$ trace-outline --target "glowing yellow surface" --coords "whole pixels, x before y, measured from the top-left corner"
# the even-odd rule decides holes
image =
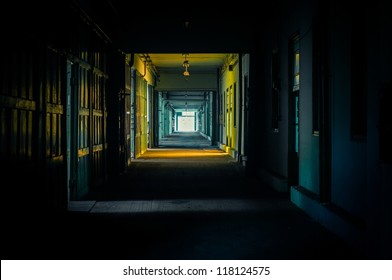
[[[203,157],[218,157],[225,156],[229,155],[225,152],[221,150],[211,149],[200,150],[190,149],[149,149],[140,157],[138,158],[142,159],[146,159],[155,158],[153,159],[162,158],[182,158]]]

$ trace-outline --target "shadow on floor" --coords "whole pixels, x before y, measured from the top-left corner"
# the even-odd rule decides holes
[[[73,205],[71,211],[63,215],[51,215],[47,213],[41,216],[33,215],[28,217],[30,224],[21,224],[17,218],[10,226],[15,227],[22,237],[16,240],[14,236],[8,236],[9,240],[16,241],[13,247],[2,252],[7,258],[44,259],[232,259],[361,259],[361,255],[313,220],[289,201],[287,194],[278,194],[258,181],[246,176],[243,167],[237,164],[234,159],[214,147],[196,144],[196,149],[191,149],[191,145],[181,149],[176,143],[184,143],[180,135],[175,135],[171,138],[169,147],[147,151],[141,158],[133,161],[127,172],[104,187],[90,192],[85,201]],[[193,144],[199,135],[187,135]]]

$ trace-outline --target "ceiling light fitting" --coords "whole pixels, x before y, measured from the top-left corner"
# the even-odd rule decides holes
[[[187,77],[190,75],[189,70],[188,72],[189,65],[190,67],[189,60],[188,61],[187,56],[190,54],[183,54],[183,55],[185,59],[183,63],[183,68],[184,66],[185,70],[183,73],[184,76]]]

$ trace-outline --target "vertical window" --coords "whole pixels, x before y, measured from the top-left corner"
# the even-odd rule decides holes
[[[231,122],[230,124],[231,120],[230,117],[231,105],[231,101],[229,89],[228,87],[226,90],[226,117],[227,127],[230,128]]]
[[[293,87],[292,92],[297,91],[299,90],[300,80],[300,60],[299,43],[299,39],[295,39],[294,44],[294,52],[293,71]]]
[[[325,38],[324,40],[325,32],[320,17],[321,16],[316,16],[313,21],[313,31],[312,36],[313,42],[313,55],[312,59],[313,65],[313,69],[312,108],[312,129],[313,135],[318,136],[320,128],[320,105],[321,107],[320,99],[323,93],[325,86],[324,82],[325,68]]]
[[[234,122],[233,120],[234,124],[234,127],[236,127],[237,121],[237,88],[236,83],[234,83],[233,90],[234,90],[233,93],[233,106]]]
[[[351,113],[351,139],[354,140],[362,141],[366,140],[367,128],[366,122],[367,120],[366,89],[367,85],[366,80],[366,47],[364,35],[365,31],[364,21],[362,16],[359,14],[353,16],[351,27],[351,96],[350,100],[351,108],[350,115]]]
[[[291,52],[291,62],[292,68],[291,72],[292,80],[292,96],[290,99],[292,100],[291,105],[291,109],[290,109],[294,122],[294,140],[295,152],[298,153],[299,151],[299,103],[300,81],[300,45],[299,34],[292,38],[291,47],[292,45]]]
[[[222,94],[222,114],[223,126],[225,126],[226,120],[226,105],[225,101],[226,103],[225,96],[225,91],[223,91]]]
[[[274,49],[272,53],[271,64],[271,83],[272,103],[271,101],[272,107],[272,128],[274,132],[278,132],[279,131],[280,109],[280,102],[279,98],[280,92],[280,69],[279,54],[278,49]]]

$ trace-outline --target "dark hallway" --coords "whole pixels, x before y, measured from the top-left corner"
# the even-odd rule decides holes
[[[3,7],[4,15],[0,19],[3,32],[0,72],[0,174],[3,239],[9,245],[1,250],[2,259],[299,259],[321,259],[388,260],[392,258],[392,125],[390,114],[392,103],[392,5],[386,0],[379,0],[367,6],[336,0],[277,0],[264,7],[246,2],[214,6],[210,3],[171,5],[165,2],[147,5],[133,1],[111,0],[60,0],[55,3],[14,1]]]
[[[250,259],[357,259],[362,257],[359,253],[314,221],[289,201],[288,195],[279,195],[249,178],[245,176],[243,167],[239,166],[230,156],[215,147],[209,146],[205,138],[195,133],[178,133],[166,139],[163,147],[147,151],[143,156],[133,162],[128,171],[120,176],[116,182],[111,182],[110,187],[97,192],[91,192],[85,201],[76,201],[69,204],[70,211],[61,223],[49,224],[44,228],[67,238],[61,242],[60,248],[48,246],[46,238],[35,236],[33,240],[26,239],[20,245],[29,258],[34,258],[35,251],[40,250],[40,257],[60,259],[64,256],[76,256],[83,259]],[[15,247],[9,255],[19,254]],[[93,234],[94,238],[79,238]],[[77,229],[78,235],[72,234]]]
[[[268,188],[260,186],[259,181],[245,176],[245,170],[226,153],[209,144],[208,140],[196,133],[177,133],[166,138],[162,143],[164,147],[147,151],[143,156],[133,162],[128,171],[120,176],[108,186],[91,193],[82,200],[69,203],[69,212],[63,216],[42,215],[31,216],[27,213],[20,213],[24,216],[28,215],[31,221],[14,219],[13,231],[27,232],[8,250],[2,249],[3,258],[10,259],[26,258],[55,259],[71,258],[84,259],[357,259],[362,257],[359,253],[313,220],[291,203],[287,195],[278,194]],[[48,234],[60,237],[52,247]],[[14,240],[13,236],[8,236],[8,240]]]

